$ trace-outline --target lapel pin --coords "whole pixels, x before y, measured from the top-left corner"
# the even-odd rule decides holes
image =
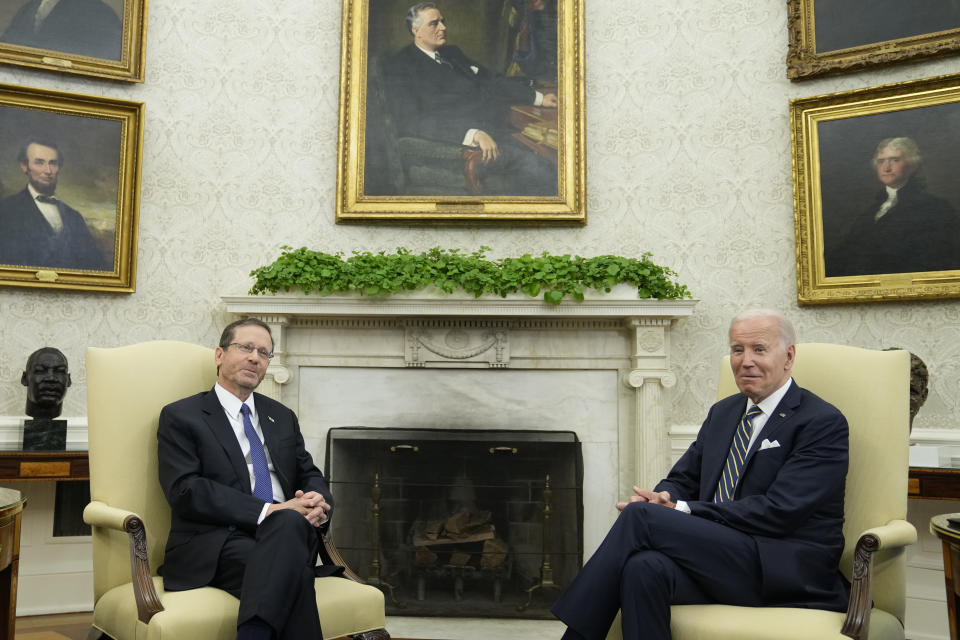
[[[273,417],[268,415],[267,417],[270,422],[275,422],[275,421]]]
[[[779,415],[781,418],[785,418],[786,416],[786,414],[782,412],[780,412]],[[272,421],[272,418],[271,419]]]

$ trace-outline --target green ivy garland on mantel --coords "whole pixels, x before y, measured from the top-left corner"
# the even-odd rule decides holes
[[[298,289],[306,294],[317,293],[323,296],[358,292],[362,295],[377,296],[434,287],[448,293],[461,289],[478,297],[488,293],[506,297],[509,293],[524,292],[533,298],[543,293],[544,301],[557,305],[568,295],[579,301],[583,301],[585,288],[608,292],[620,282],[636,286],[638,298],[671,300],[692,298],[687,286],[675,282],[676,272],[653,263],[648,252],[637,258],[608,255],[586,258],[568,255],[554,256],[546,252],[538,256],[527,254],[517,258],[487,259],[485,253],[491,249],[485,246],[469,254],[453,249],[433,248],[418,255],[403,247],[397,248],[396,253],[357,251],[344,260],[343,253],[330,254],[307,249],[284,246],[280,257],[272,264],[255,269],[250,274],[256,280],[249,294],[277,293]]]

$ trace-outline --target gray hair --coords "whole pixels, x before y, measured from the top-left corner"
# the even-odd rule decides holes
[[[782,313],[773,309],[760,308],[743,311],[735,316],[730,323],[730,330],[736,323],[755,318],[772,318],[777,321],[779,329],[781,346],[786,350],[792,345],[796,345],[796,334],[793,326],[789,319],[785,317]]]
[[[410,7],[405,17],[405,21],[409,32],[413,34],[413,28],[421,26],[421,20],[420,13],[427,9],[438,9],[437,5],[433,2],[421,2]]]
[[[908,164],[913,167],[918,167],[922,162],[922,157],[918,146],[912,138],[906,137],[890,137],[882,140],[877,146],[872,158],[872,163],[876,163],[877,158],[881,152],[888,148],[900,151]]]

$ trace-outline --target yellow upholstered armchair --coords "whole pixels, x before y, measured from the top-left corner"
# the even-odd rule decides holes
[[[221,590],[210,587],[177,592],[166,592],[155,570],[161,564],[170,524],[170,510],[158,481],[156,429],[160,410],[165,404],[212,387],[217,378],[212,349],[179,342],[158,341],[111,349],[88,348],[86,354],[91,502],[84,510],[84,520],[93,527],[94,607],[92,639],[104,634],[115,640],[169,640],[173,639],[234,640],[239,600]],[[317,603],[325,640],[347,636],[360,640],[390,640],[385,628],[384,597],[378,589],[364,584],[348,568],[349,579],[330,577],[316,579]],[[336,550],[327,541],[325,563],[343,564]]]
[[[671,629],[674,640],[847,640],[904,640],[905,584],[905,547],[916,541],[916,530],[906,519],[909,433],[909,353],[905,351],[877,351],[832,344],[799,344],[792,374],[796,382],[841,409],[849,424],[849,468],[846,485],[844,535],[846,542],[840,568],[853,584],[847,613],[795,608],[753,608],[723,605],[685,605],[672,607]],[[722,398],[737,392],[727,356],[722,365],[718,396]],[[621,638],[619,618],[607,638]]]

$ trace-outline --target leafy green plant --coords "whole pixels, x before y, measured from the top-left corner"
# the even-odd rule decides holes
[[[568,295],[581,302],[586,288],[607,292],[620,282],[635,285],[639,298],[674,299],[691,298],[687,286],[675,282],[676,272],[653,263],[648,252],[634,258],[609,255],[586,258],[571,255],[553,256],[546,252],[538,256],[527,254],[520,257],[488,261],[485,246],[469,254],[453,249],[434,248],[418,254],[400,246],[394,254],[355,251],[346,260],[342,253],[331,254],[307,249],[284,246],[280,257],[274,263],[254,269],[250,274],[256,280],[249,294],[278,293],[295,289],[324,296],[354,292],[372,296],[385,295],[432,286],[448,293],[461,289],[479,297],[487,292],[502,296],[521,291],[532,297],[542,296],[547,303],[558,304]]]

